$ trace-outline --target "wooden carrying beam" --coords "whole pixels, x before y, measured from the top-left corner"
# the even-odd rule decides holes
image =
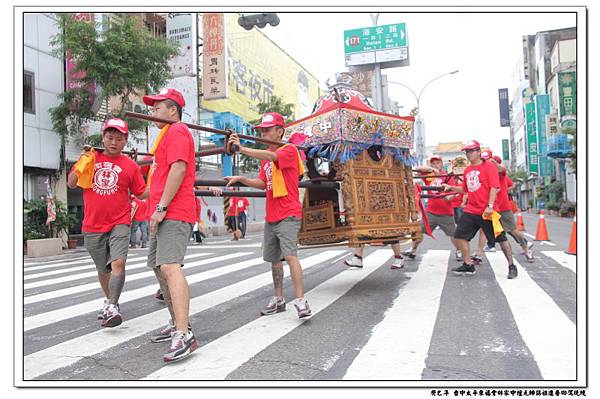
[[[263,191],[223,191],[222,196],[225,197],[248,197],[265,198],[267,194]],[[217,197],[212,191],[206,190],[194,190],[195,196],[208,197]]]
[[[320,182],[302,181],[298,183],[300,188],[321,189],[325,188],[330,189],[340,189],[339,183],[326,181]],[[196,180],[194,184],[197,186],[205,186],[222,187],[226,186],[227,182],[226,180]],[[239,187],[246,187],[241,183],[236,183],[232,186]]]

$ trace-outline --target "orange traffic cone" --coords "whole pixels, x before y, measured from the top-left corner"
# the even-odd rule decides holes
[[[537,228],[536,234],[535,241],[549,241],[548,233],[547,231],[544,214],[544,210],[540,210],[540,216]]]
[[[568,254],[576,255],[576,216],[575,214],[573,221],[573,225],[569,246],[566,252]]]
[[[520,211],[516,213],[517,223],[517,230],[522,231],[526,230],[525,229],[525,228],[522,215]]]

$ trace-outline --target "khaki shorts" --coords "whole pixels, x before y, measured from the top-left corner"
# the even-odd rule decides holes
[[[453,215],[438,215],[426,212],[429,226],[430,226],[432,233],[438,225],[442,231],[448,236],[450,237],[454,236],[456,226]],[[423,219],[421,219],[421,226],[423,233],[427,233],[426,232]]]
[[[113,227],[110,232],[102,233],[98,233],[84,232],[84,246],[90,254],[99,273],[107,273],[111,272],[111,263],[116,260],[121,259],[126,260],[128,252],[129,239],[130,229],[129,225],[120,224]]]
[[[184,221],[174,220],[163,220],[158,226],[157,232],[149,237],[149,247],[147,266],[150,268],[159,268],[164,264],[179,264],[183,266],[184,259],[188,243],[191,236],[193,225]]]
[[[274,223],[269,223],[265,222],[264,228],[263,251],[263,258],[266,262],[275,263],[280,262],[285,256],[297,256],[298,233],[301,227],[301,220],[295,217],[289,217]]]
[[[500,212],[501,218],[500,217],[500,222],[504,230],[508,233],[508,232],[516,230],[516,223],[514,215],[512,211],[510,210],[506,210],[508,211],[504,211]]]

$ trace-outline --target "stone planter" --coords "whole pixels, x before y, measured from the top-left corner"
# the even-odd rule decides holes
[[[63,241],[59,238],[50,238],[46,239],[27,240],[27,255],[30,257],[39,257],[48,256],[59,255],[63,253]]]

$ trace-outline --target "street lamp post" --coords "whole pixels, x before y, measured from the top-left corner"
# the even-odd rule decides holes
[[[423,131],[422,124],[420,109],[420,99],[425,89],[433,82],[445,76],[451,75],[457,73],[459,70],[453,70],[455,71],[448,72],[435,77],[426,83],[419,92],[418,94],[410,87],[400,82],[390,81],[388,79],[388,83],[398,84],[404,87],[410,91],[413,95],[416,101],[417,109],[415,124],[415,128],[416,133],[415,138],[415,148],[417,157],[419,162],[422,162],[425,157],[425,136]]]

